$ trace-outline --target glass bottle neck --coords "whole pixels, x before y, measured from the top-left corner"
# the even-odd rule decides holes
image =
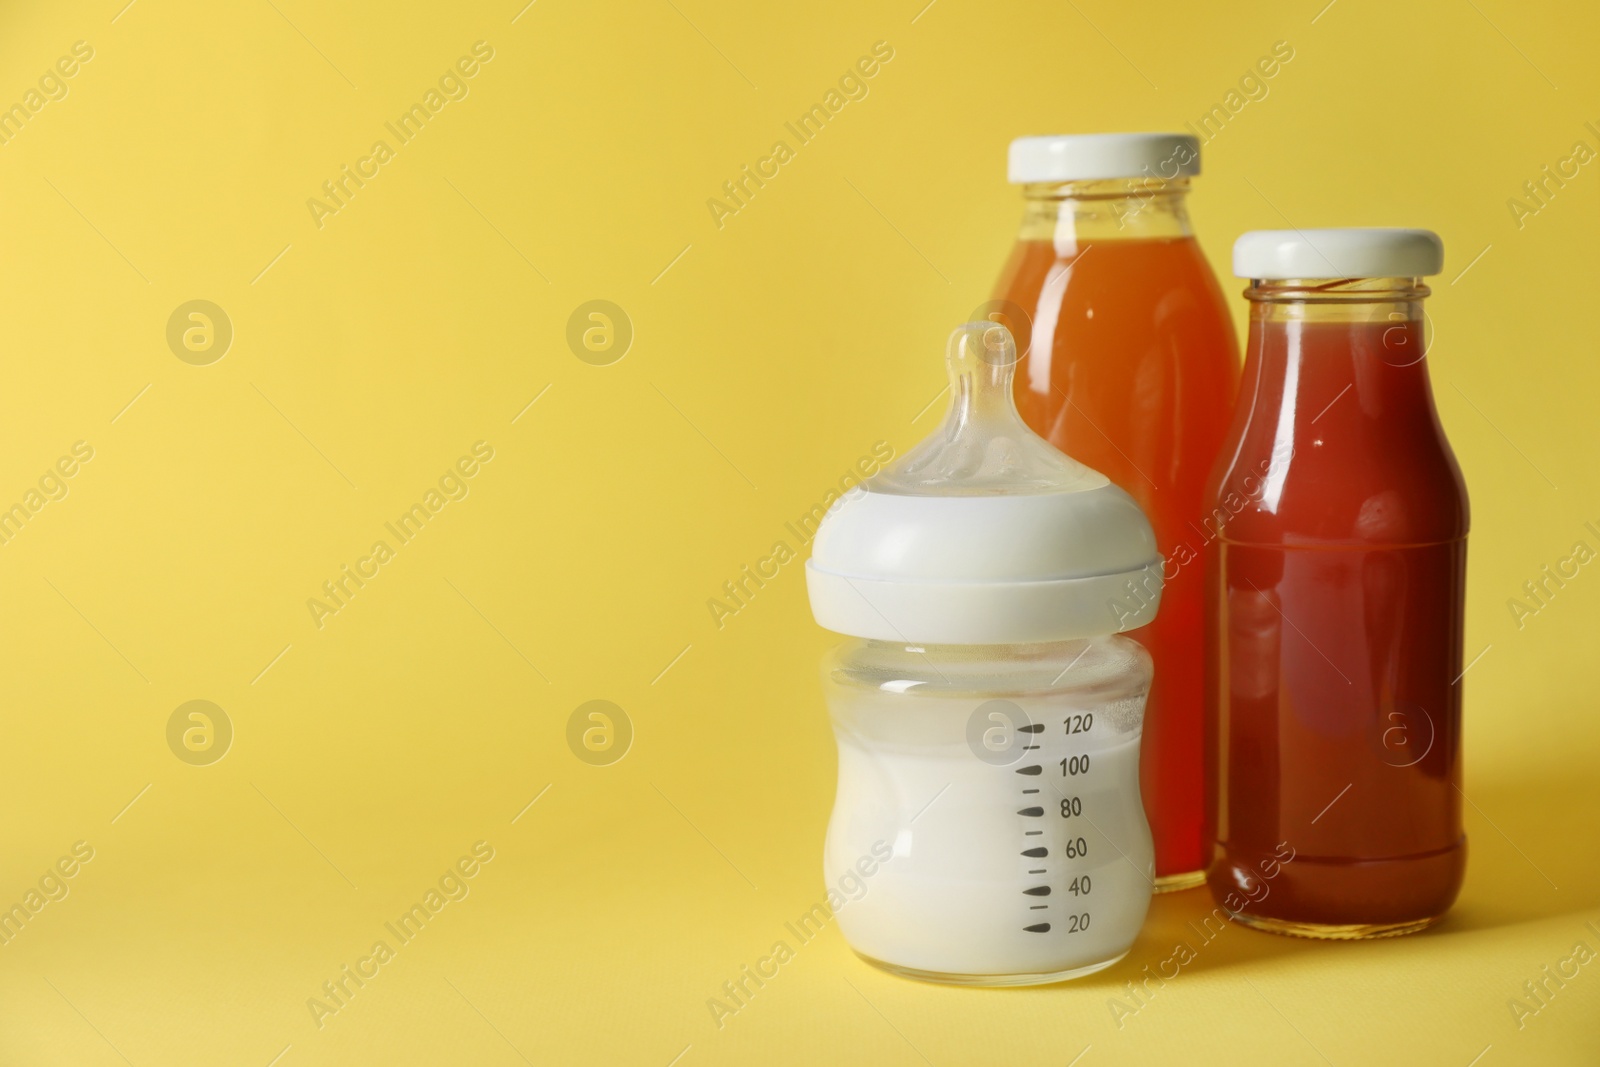
[[[1432,291],[1419,277],[1385,277],[1357,279],[1253,279],[1243,294],[1251,304],[1251,325],[1258,323],[1305,322],[1313,323],[1418,322],[1425,320],[1423,301]]]
[[[1025,208],[1018,240],[1028,241],[1053,241],[1060,247],[1088,240],[1181,238],[1193,235],[1186,208],[1189,179],[1134,178],[1056,183],[1032,183],[1023,185]]]
[[[1261,391],[1288,397],[1306,391],[1306,404],[1288,403],[1281,414],[1292,421],[1320,419],[1320,407],[1334,398],[1320,396],[1327,382],[1355,387],[1360,403],[1353,406],[1370,415],[1383,410],[1390,417],[1415,410],[1434,418],[1425,357],[1431,340],[1423,301],[1431,290],[1416,277],[1324,280],[1254,280],[1245,294],[1252,306],[1244,390],[1252,405]]]

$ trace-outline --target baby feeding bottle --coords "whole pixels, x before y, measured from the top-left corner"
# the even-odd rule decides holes
[[[951,335],[947,357],[953,400],[944,422],[930,437],[834,506],[821,525],[807,569],[810,604],[820,625],[851,637],[824,662],[823,680],[839,751],[838,787],[823,858],[827,884],[865,887],[836,911],[842,936],[867,961],[904,976],[956,985],[1021,985],[1062,980],[1109,967],[1127,953],[1147,911],[1154,880],[1152,842],[1139,791],[1139,745],[1152,666],[1144,647],[1118,633],[1150,622],[1161,595],[1161,563],[1152,529],[1132,498],[1099,473],[1058,452],[1021,422],[1011,393],[1017,350],[1006,329],[986,322],[963,325]]]
[[[1208,566],[1211,761],[1216,842],[1208,877],[1213,893],[1241,922],[1273,931],[1322,938],[1374,937],[1412,932],[1437,921],[1458,894],[1465,868],[1461,781],[1461,694],[1468,499],[1462,477],[1436,415],[1426,357],[1423,278],[1442,270],[1442,244],[1427,230],[1345,229],[1248,233],[1234,247],[1235,272],[1251,279],[1248,360],[1234,424],[1211,485],[1212,521],[1221,531]]]
[[[1024,210],[1015,246],[994,292],[999,314],[1011,325],[1023,352],[1014,387],[1024,421],[1057,448],[1101,471],[1135,498],[1153,526],[1166,567],[1161,616],[1135,636],[1153,655],[1155,674],[1144,732],[1142,788],[1155,843],[1158,891],[1194,887],[1202,882],[1207,840],[1203,824],[1203,568],[1205,482],[1223,439],[1238,379],[1238,348],[1225,297],[1193,233],[1186,204],[1192,178],[1200,172],[1200,145],[1191,135],[1115,133],[1021,138],[1010,145],[1009,177],[1022,187]]]

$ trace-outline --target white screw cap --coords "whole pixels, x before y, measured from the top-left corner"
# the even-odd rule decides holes
[[[1199,143],[1194,136],[1162,133],[1106,133],[1025,137],[1014,140],[1009,147],[1009,181],[1013,183],[1056,182],[1126,178],[1157,178],[1170,180],[1200,174]]]
[[[1330,229],[1250,231],[1240,236],[1234,244],[1233,263],[1235,276],[1262,280],[1403,277],[1422,277],[1440,274],[1443,266],[1443,244],[1437,233],[1424,229],[1382,228],[1338,228]]]

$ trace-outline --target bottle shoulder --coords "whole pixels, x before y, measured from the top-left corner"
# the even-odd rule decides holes
[[[1225,432],[1239,381],[1239,346],[1225,296],[1201,249],[1191,236],[1182,238],[1091,240],[1060,248],[1048,241],[1019,241],[999,279],[994,304],[1018,338],[1017,403],[1027,422],[1053,444],[1108,475],[1126,488],[1201,482]]]
[[[1212,481],[1202,522],[1208,533],[1230,541],[1269,544],[1347,544],[1398,545],[1439,543],[1466,537],[1470,527],[1470,507],[1465,482],[1449,443],[1441,436],[1411,440],[1402,448],[1342,449],[1318,438],[1277,445],[1243,446],[1225,455]]]
[[[1253,323],[1249,358],[1235,414],[1208,487],[1206,525],[1235,541],[1272,544],[1428,544],[1466,536],[1470,518],[1465,481],[1436,411],[1425,358],[1396,358],[1384,340],[1400,327],[1376,322]],[[1405,323],[1407,337],[1421,345],[1421,325]]]

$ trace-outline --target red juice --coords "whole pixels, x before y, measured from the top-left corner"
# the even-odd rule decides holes
[[[1437,418],[1426,366],[1421,299],[1428,291],[1412,278],[1257,284],[1241,396],[1211,484],[1211,526],[1221,533],[1207,551],[1209,808],[1215,843],[1207,876],[1213,893],[1249,924],[1304,936],[1361,937],[1410,932],[1434,922],[1451,905],[1462,883],[1467,849],[1462,827],[1460,711],[1468,501],[1461,474]]]

